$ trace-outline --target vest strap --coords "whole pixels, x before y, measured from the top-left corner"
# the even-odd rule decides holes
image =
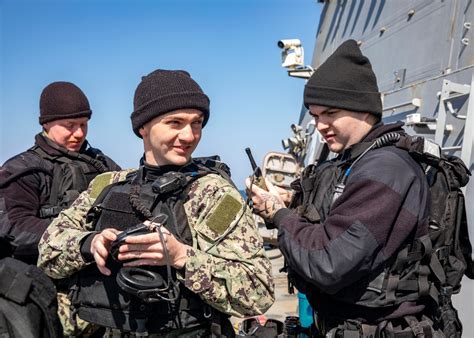
[[[39,217],[42,218],[48,218],[55,217],[64,209],[59,206],[54,206],[52,207],[44,207],[40,209],[39,213]]]

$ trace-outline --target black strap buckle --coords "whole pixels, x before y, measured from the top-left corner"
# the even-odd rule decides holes
[[[58,206],[54,206],[52,207],[44,207],[40,209],[39,213],[39,217],[41,218],[45,218],[56,217],[62,210],[62,208]]]

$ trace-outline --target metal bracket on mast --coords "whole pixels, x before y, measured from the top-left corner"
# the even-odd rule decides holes
[[[439,95],[439,108],[436,125],[435,142],[439,144],[443,150],[447,151],[452,150],[461,150],[462,154],[461,157],[465,163],[470,163],[470,158],[472,151],[472,146],[474,127],[474,114],[473,87],[473,81],[471,78],[471,85],[454,83],[448,80],[443,80],[442,90]],[[451,115],[457,119],[465,120],[463,140],[462,146],[452,147],[443,147],[443,140],[446,127],[447,114],[448,110]],[[452,107],[451,100],[467,95],[468,97],[469,95],[467,111],[466,115],[460,115],[455,112]]]

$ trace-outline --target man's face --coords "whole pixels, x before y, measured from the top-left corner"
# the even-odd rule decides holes
[[[88,123],[88,117],[84,117],[80,118],[76,118],[55,120],[42,125],[47,134],[47,137],[53,141],[57,144],[71,151],[79,151],[83,144],[85,140],[87,135]]]
[[[339,153],[356,143],[360,142],[372,127],[372,123],[369,120],[369,113],[354,112],[346,110],[316,105],[310,105],[310,113],[315,119],[316,127],[327,143],[329,148],[332,152]]]
[[[177,165],[183,165],[189,162],[193,152],[199,143],[201,136],[204,117],[201,111],[194,109],[181,109],[158,116],[145,124],[139,131],[143,139],[145,148],[145,159],[147,163],[154,165],[166,165],[170,164]]]

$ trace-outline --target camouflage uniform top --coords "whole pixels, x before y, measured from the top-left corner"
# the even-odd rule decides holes
[[[186,287],[198,295],[209,305],[227,314],[240,317],[262,314],[274,303],[274,286],[271,274],[271,265],[264,251],[262,239],[258,232],[250,209],[246,207],[241,195],[230,183],[220,176],[213,174],[209,174],[191,183],[188,201],[184,205],[193,238],[193,247],[188,251],[183,282]],[[48,227],[39,244],[40,257],[37,264],[52,278],[66,278],[91,263],[86,262],[80,252],[81,240],[94,231],[92,224],[85,222],[85,216],[104,187],[111,183],[122,181],[131,170],[118,171],[97,176],[90,184],[88,190],[82,193],[69,209],[63,211]]]

